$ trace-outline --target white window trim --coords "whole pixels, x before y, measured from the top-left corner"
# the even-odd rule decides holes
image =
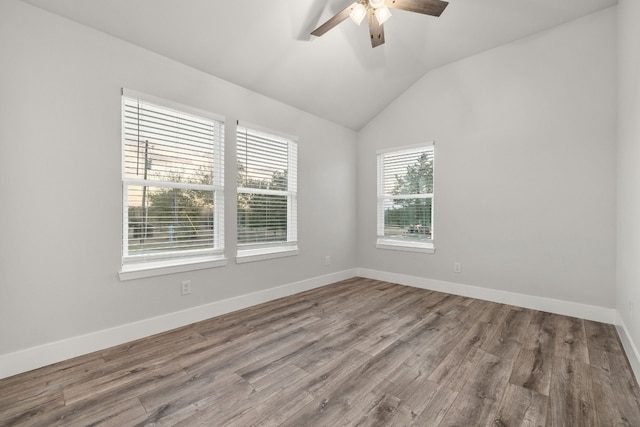
[[[258,247],[256,246],[239,248],[237,252],[236,261],[237,264],[258,261],[299,255],[299,249],[296,243],[291,245],[283,244],[277,246],[271,245],[263,247]]]
[[[227,264],[227,259],[222,255],[197,258],[189,258],[182,260],[167,260],[163,261],[149,262],[142,264],[131,264],[123,266],[118,274],[121,281],[125,281],[143,278],[198,270],[211,268],[222,267]]]
[[[238,244],[236,254],[236,263],[238,264],[294,256],[299,255],[299,249],[297,245],[297,227],[298,223],[297,212],[297,181],[298,137],[251,123],[238,121],[236,130],[240,127],[246,128],[256,132],[289,140],[288,149],[288,171],[296,171],[295,175],[289,172],[288,191],[284,191],[241,187],[237,187],[237,194],[247,193],[271,195],[287,195],[287,241],[253,245],[249,244]],[[238,138],[236,134],[236,142]]]
[[[132,280],[136,279],[225,266],[227,262],[224,252],[224,171],[223,167],[224,143],[223,139],[219,148],[221,155],[215,157],[214,169],[221,172],[214,175],[214,181],[212,186],[192,184],[171,183],[172,188],[191,188],[208,190],[212,188],[214,192],[214,203],[216,207],[217,221],[215,222],[214,245],[215,249],[203,249],[184,253],[177,257],[164,254],[146,254],[129,256],[123,244],[121,258],[121,265],[118,275],[121,281]],[[220,115],[126,88],[122,88],[121,93],[122,97],[132,98],[172,109],[181,112],[207,118],[222,123],[222,133],[224,139],[224,128],[226,124],[225,117]],[[128,232],[128,222],[125,207],[128,202],[126,187],[133,184],[167,187],[167,183],[150,180],[131,179],[123,176],[122,181],[123,188],[122,207],[122,237]],[[121,170],[124,171],[125,156],[121,156]],[[120,132],[124,132],[123,124]],[[122,143],[124,135],[120,137]]]
[[[401,251],[417,252],[426,253],[435,253],[435,246],[433,240],[429,242],[411,242],[403,241],[395,239],[390,239],[378,238],[376,245],[376,248],[381,249]]]
[[[435,141],[427,141],[427,142],[405,146],[382,149],[376,151],[377,167],[376,171],[377,175],[377,195],[376,199],[377,207],[377,215],[376,220],[377,232],[376,249],[427,253],[431,254],[435,253],[435,241],[431,239],[419,242],[389,237],[384,237],[384,204],[380,202],[385,199],[422,198],[430,198],[432,201],[432,221],[431,230],[433,230],[434,205],[434,194],[398,195],[393,196],[381,193],[380,189],[384,187],[384,170],[380,163],[381,161],[381,155],[388,153],[428,147],[433,146],[435,151]],[[433,165],[434,175],[434,189],[435,187],[435,160]]]

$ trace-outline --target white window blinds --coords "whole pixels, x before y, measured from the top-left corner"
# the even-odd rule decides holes
[[[162,260],[189,260],[221,253],[223,249],[223,146],[224,124],[219,120],[185,111],[189,107],[162,105],[158,101],[149,102],[144,95],[123,91],[122,104],[123,136],[123,265]]]
[[[237,126],[237,184],[238,200],[237,211],[238,243],[239,247],[295,244],[297,240],[297,145],[294,140],[243,126]]]
[[[433,238],[432,208],[433,202],[433,172],[434,150],[433,144],[395,151],[382,152],[378,154],[378,240],[389,239],[410,243],[429,241]]]

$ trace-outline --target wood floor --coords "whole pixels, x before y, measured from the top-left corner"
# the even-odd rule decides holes
[[[640,393],[614,327],[610,325],[371,280],[355,278],[61,363],[0,381],[0,426],[169,425],[200,426],[380,426],[384,425],[403,426],[640,426]]]

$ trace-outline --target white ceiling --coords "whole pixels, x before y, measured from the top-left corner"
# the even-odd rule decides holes
[[[320,38],[310,36],[310,32],[354,0],[22,0],[31,4],[110,34],[203,71],[355,130],[359,129],[427,72],[432,69],[617,4],[617,0],[452,0],[440,18],[397,10],[385,25],[385,45],[371,49],[366,21],[359,27],[348,19]]]

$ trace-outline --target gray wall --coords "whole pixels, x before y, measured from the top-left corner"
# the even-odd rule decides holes
[[[615,308],[616,192],[616,8],[612,8],[429,72],[371,122],[358,135],[358,267],[604,307]],[[376,150],[433,140],[436,144],[434,218],[435,255],[376,249]],[[453,274],[453,261],[462,262],[462,274]]]
[[[0,102],[0,180],[3,208],[0,214],[1,253],[0,284],[0,355],[8,353],[262,290],[307,279],[355,268],[355,165],[356,136],[354,132],[98,32],[14,0],[0,2],[1,97]],[[229,174],[225,204],[229,264],[225,267],[124,282],[119,281],[121,234],[121,179],[120,90],[122,86],[226,116],[230,124],[239,119],[299,137],[299,256],[239,265],[234,262],[235,198],[235,174]],[[193,295],[180,297],[179,283],[188,279],[192,281]],[[234,140],[226,138],[227,153],[233,154]],[[325,267],[325,255],[331,256],[331,264]]]
[[[619,72],[618,87],[619,99],[618,110],[619,114],[618,139],[618,235],[617,291],[618,309],[629,337],[636,346],[640,343],[640,28],[637,23],[640,18],[640,3],[636,0],[620,0],[618,5],[619,37]],[[635,362],[639,357],[636,347]],[[640,372],[640,366],[635,366],[636,372]],[[635,359],[630,357],[632,364]]]

